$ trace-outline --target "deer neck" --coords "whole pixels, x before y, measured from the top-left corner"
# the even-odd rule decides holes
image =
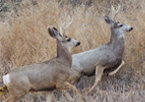
[[[125,45],[124,38],[124,34],[125,33],[121,32],[112,31],[111,34],[111,38],[109,44],[111,47],[113,52],[114,50],[114,52],[117,56],[121,56],[122,57],[124,51]]]
[[[71,67],[72,61],[72,57],[71,53],[67,47],[62,45],[60,42],[57,42],[57,58],[61,59],[59,60],[63,62],[66,66]]]

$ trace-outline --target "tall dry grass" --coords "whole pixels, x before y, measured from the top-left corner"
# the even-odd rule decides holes
[[[47,0],[43,0],[39,1],[35,4],[30,0],[26,0],[16,5],[10,3],[11,10],[5,14],[6,16],[3,22],[0,23],[0,55],[1,65],[0,74],[3,75],[8,72],[12,68],[44,61],[54,57],[56,54],[56,41],[48,35],[47,27],[54,26],[58,28],[64,23],[67,25],[73,18],[73,22],[66,32],[67,35],[75,39],[80,40],[81,46],[73,50],[73,54],[76,53],[89,50],[97,47],[103,44],[108,42],[110,39],[110,26],[106,24],[103,17],[108,13],[111,17],[110,10],[110,6],[114,5],[116,8],[119,3],[123,6],[117,16],[118,21],[132,26],[135,29],[131,32],[125,34],[125,42],[126,46],[123,58],[125,61],[125,65],[118,74],[120,78],[128,76],[128,80],[126,82],[130,79],[145,80],[145,76],[143,76],[145,72],[145,67],[142,67],[145,55],[145,13],[144,8],[145,10],[145,4],[144,0],[140,0],[136,1],[137,0],[128,1],[122,0],[118,1],[116,0],[106,1],[96,0],[92,1],[91,5],[85,5],[86,0],[74,6],[69,2],[64,2],[64,0],[60,0],[60,2]],[[91,86],[89,84],[85,86]],[[15,6],[15,9],[12,7]]]

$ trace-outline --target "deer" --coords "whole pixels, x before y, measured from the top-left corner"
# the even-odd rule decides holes
[[[46,91],[51,94],[54,90],[74,90],[80,99],[81,102],[83,102],[81,94],[79,92],[76,87],[68,82],[68,81],[70,77],[71,70],[70,70],[72,63],[72,58],[71,49],[80,45],[80,42],[70,38],[65,35],[60,33],[57,29],[58,28],[53,27],[51,28],[49,27],[48,29],[49,35],[53,38],[57,40],[57,56],[49,60],[43,62],[30,65],[27,65],[20,67],[12,69],[9,73],[3,76],[3,79],[1,83],[3,83],[3,87],[0,87],[0,95],[3,96],[4,96],[6,92],[9,92],[9,97],[3,101],[6,102],[15,102],[24,96],[29,92],[33,92]],[[51,102],[51,98],[47,97],[47,102]]]
[[[106,74],[110,76],[111,76],[118,72],[119,70],[125,63],[122,59],[123,54],[125,47],[124,34],[133,30],[133,27],[130,26],[126,24],[118,22],[116,19],[116,15],[118,12],[120,8],[120,4],[118,7],[118,11],[117,9],[116,11],[112,5],[112,9],[115,13],[113,19],[113,21],[109,16],[105,16],[104,18],[106,23],[110,25],[111,27],[111,37],[109,42],[94,49],[76,54],[72,56],[72,65],[71,69],[73,73],[72,72],[71,80],[69,81],[74,81],[74,82],[80,78],[82,76],[80,75],[85,75],[89,76],[94,75],[94,71],[95,73],[95,81],[93,86],[89,89],[88,93],[91,93],[101,80],[101,78],[104,72],[110,71],[112,71]]]

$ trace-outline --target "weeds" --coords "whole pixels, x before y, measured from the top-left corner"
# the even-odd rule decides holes
[[[55,1],[51,1],[43,0],[36,2],[28,0],[15,4],[19,6],[6,13],[0,12],[0,15],[5,15],[6,18],[0,17],[4,21],[0,23],[0,45],[1,75],[2,75],[8,72],[12,68],[25,65],[44,61],[50,59],[56,55],[56,43],[48,34],[47,27],[54,26],[58,28],[65,22],[66,25],[73,18],[73,22],[70,26],[66,32],[67,35],[80,41],[82,44],[78,49],[73,50],[73,54],[76,53],[89,50],[97,47],[103,44],[108,42],[110,39],[110,27],[105,22],[103,17],[107,14],[111,16],[109,12],[110,12],[110,8],[111,4],[116,7],[118,3],[122,5],[121,10],[117,16],[118,21],[125,23],[134,27],[134,30],[130,33],[125,35],[125,44],[126,46],[123,58],[125,61],[125,65],[115,77],[109,78],[106,84],[109,84],[113,86],[117,84],[122,85],[120,82],[116,83],[112,83],[112,79],[117,81],[124,77],[124,83],[131,83],[137,79],[145,80],[145,76],[143,76],[145,68],[142,66],[144,61],[145,53],[145,20],[145,3],[143,0],[133,1],[128,1],[122,0],[119,2],[115,0],[111,0],[111,2],[98,0],[98,1],[94,0],[89,6],[85,4],[88,1],[81,2],[80,4],[73,6],[68,2],[66,3],[63,0],[59,2]],[[135,95],[139,97],[138,94],[142,93],[143,96],[145,93],[141,91],[140,93],[135,90],[130,90],[126,93],[127,92],[116,92],[112,90],[108,91],[106,88],[106,93],[96,93],[93,97],[97,102],[100,98],[100,102],[115,102],[115,100],[122,100],[120,102],[124,101],[124,102],[129,100],[126,98],[132,99],[132,96]],[[96,89],[97,91],[101,92],[101,89]],[[141,85],[140,90],[143,90]],[[124,88],[119,90],[125,90]],[[131,97],[127,97],[128,94]],[[136,99],[132,100],[135,102]],[[117,79],[117,75],[119,78]],[[127,78],[124,76],[128,76]],[[103,82],[99,85],[103,84]],[[120,96],[117,98],[115,97]]]

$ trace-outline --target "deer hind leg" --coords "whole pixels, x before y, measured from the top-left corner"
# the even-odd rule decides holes
[[[3,102],[15,102],[21,98],[26,94],[27,94],[29,90],[27,88],[26,90],[27,86],[26,88],[24,87],[12,87],[10,86],[14,86],[9,84],[8,85],[8,89],[10,96]]]
[[[94,85],[92,86],[88,93],[91,93],[97,85],[101,80],[103,72],[105,68],[105,67],[100,66],[96,66],[95,79],[96,77]]]
[[[5,92],[7,92],[7,89],[5,85],[4,87],[0,87],[0,98],[1,96],[2,100],[5,100],[6,99]]]
[[[11,95],[3,102],[16,102],[16,101],[21,98],[26,94],[20,94],[18,95]]]
[[[9,91],[10,95],[4,102],[15,102],[21,98],[27,93],[21,90],[19,91],[14,92],[10,92]]]
[[[3,102],[15,102],[14,99],[14,97],[10,96]]]
[[[109,73],[109,76],[111,76],[118,72],[121,67],[126,63],[122,60],[122,62],[120,66],[115,70]]]
[[[5,101],[6,97],[4,92],[0,92],[0,96],[3,101],[4,99]]]
[[[74,90],[76,92],[80,99],[80,102],[83,102],[82,96],[81,95],[75,86],[67,82],[62,83],[64,84],[60,84],[56,85],[57,89],[63,89],[73,91]]]

